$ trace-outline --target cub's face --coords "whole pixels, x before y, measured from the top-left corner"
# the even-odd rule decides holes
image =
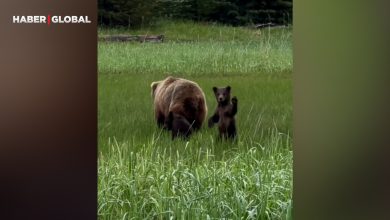
[[[226,103],[230,101],[230,94],[231,88],[232,87],[228,86],[224,88],[221,88],[213,87],[213,89],[216,99],[218,103]]]

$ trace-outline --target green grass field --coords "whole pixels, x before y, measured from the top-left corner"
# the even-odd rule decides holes
[[[214,25],[164,21],[154,28],[132,31],[121,29],[100,29],[98,35],[117,33],[144,34],[165,34],[167,41],[161,44],[147,43],[115,43],[99,42],[98,47],[99,88],[98,95],[99,146],[98,213],[99,219],[290,219],[292,208],[292,137],[291,133],[292,95],[291,77],[292,69],[292,28],[255,30]],[[217,128],[210,129],[205,126],[187,142],[180,140],[171,141],[170,134],[157,128],[153,115],[152,99],[150,93],[150,83],[162,79],[169,75],[190,79],[198,83],[205,92],[210,116],[217,105],[211,87],[231,85],[232,93],[239,99],[237,119],[239,139],[237,143],[223,142],[216,142]]]

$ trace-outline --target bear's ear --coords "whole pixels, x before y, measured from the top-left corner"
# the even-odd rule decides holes
[[[229,86],[227,86],[226,89],[229,93],[231,91],[231,87]]]
[[[154,98],[155,95],[155,91],[159,83],[160,82],[152,82],[151,87],[152,91],[151,92],[152,97]]]
[[[214,87],[212,88],[215,94],[217,91],[217,87]]]

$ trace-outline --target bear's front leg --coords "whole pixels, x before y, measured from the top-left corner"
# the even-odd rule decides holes
[[[232,99],[232,116],[233,116],[237,113],[238,107],[238,102],[237,97],[234,96]]]
[[[217,114],[215,114],[209,118],[208,123],[209,128],[213,127],[214,123],[217,123],[219,120],[219,115]]]
[[[156,111],[156,118],[158,127],[166,129],[166,125],[165,124],[166,120],[164,114],[162,112],[158,111],[157,113]]]

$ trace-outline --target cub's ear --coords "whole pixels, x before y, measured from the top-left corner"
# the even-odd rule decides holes
[[[157,87],[160,82],[152,82],[151,87],[151,94],[154,99],[155,93],[155,91]]]
[[[231,91],[231,87],[229,86],[227,86],[226,89],[229,93]]]
[[[217,91],[217,87],[214,87],[212,88],[215,94]]]

